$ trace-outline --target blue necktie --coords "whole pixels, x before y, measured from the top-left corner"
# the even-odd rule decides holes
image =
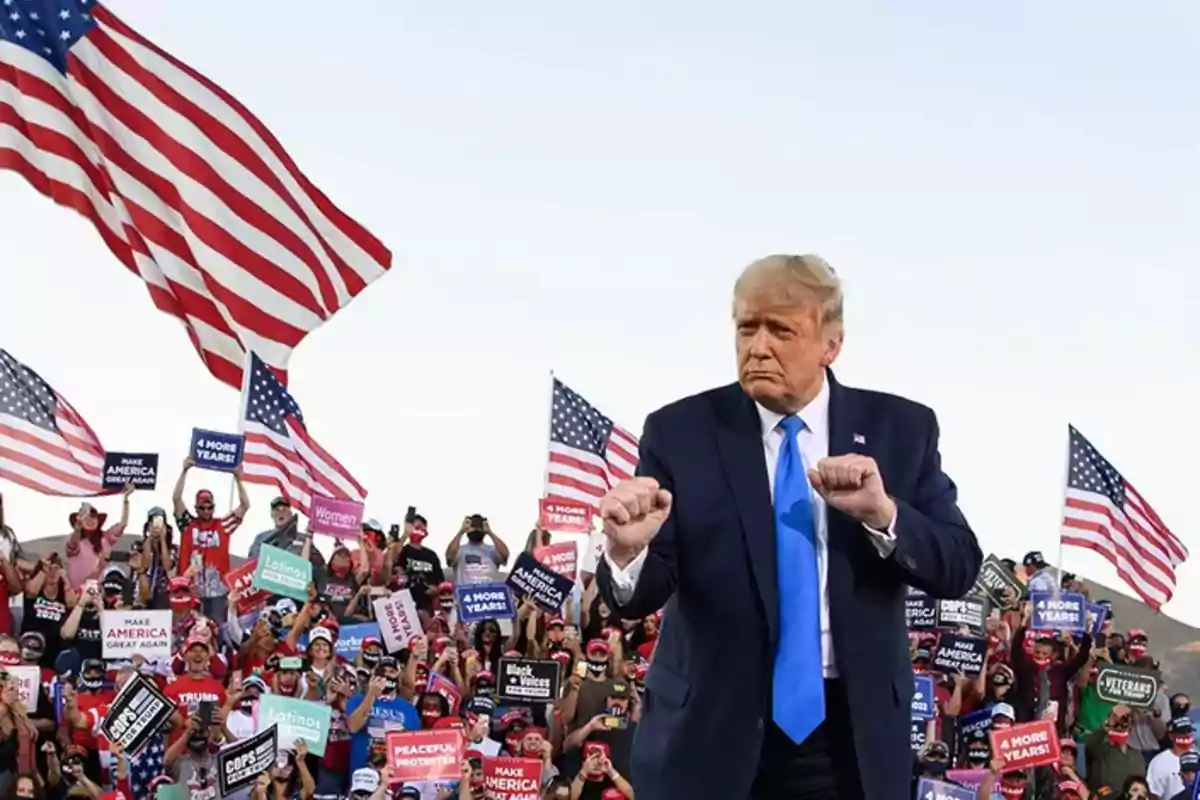
[[[798,449],[797,436],[806,425],[798,416],[787,416],[779,423],[785,435],[778,458],[774,484],[774,509],[780,629],[774,664],[773,695],[773,720],[796,744],[804,741],[825,719],[824,687],[821,649],[819,573],[815,540],[814,511],[804,464]]]

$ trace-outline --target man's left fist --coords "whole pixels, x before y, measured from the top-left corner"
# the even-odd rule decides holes
[[[814,468],[808,471],[808,478],[815,491],[831,506],[849,515],[873,529],[886,530],[892,522],[896,513],[896,505],[886,492],[878,467],[874,459],[864,455],[851,454],[824,458]]]

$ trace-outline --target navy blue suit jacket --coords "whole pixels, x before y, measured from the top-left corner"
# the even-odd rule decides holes
[[[771,720],[770,691],[779,620],[773,511],[764,456],[761,424],[755,403],[735,384],[680,400],[648,416],[641,441],[638,474],[653,477],[674,495],[673,511],[650,546],[635,593],[625,605],[614,601],[610,569],[603,559],[597,572],[602,598],[624,618],[640,618],[666,606],[661,634],[646,682],[645,701],[633,752],[630,776],[639,800],[688,800],[699,797],[746,799],[757,771],[765,727]],[[972,589],[982,558],[976,539],[956,504],[956,486],[941,470],[936,418],[929,408],[895,396],[840,386],[830,372],[829,455],[861,453],[877,460],[886,489],[898,505],[895,551],[881,559],[860,523],[832,508],[828,509],[828,595],[836,664],[847,694],[864,789],[868,800],[908,800],[911,796],[910,704],[914,687],[903,604],[909,585],[936,597],[959,598]]]

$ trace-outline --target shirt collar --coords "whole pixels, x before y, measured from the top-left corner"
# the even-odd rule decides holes
[[[824,430],[827,425],[830,395],[829,381],[823,375],[821,389],[812,401],[800,410],[797,414],[805,423],[805,427],[811,431],[817,431]],[[773,432],[785,415],[769,410],[756,401],[755,403],[760,419],[764,438]]]

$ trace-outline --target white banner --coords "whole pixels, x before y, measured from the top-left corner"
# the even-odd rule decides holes
[[[36,712],[39,694],[39,689],[41,681],[41,672],[39,667],[18,665],[4,668],[8,673],[27,712]]]
[[[150,661],[159,659],[171,661],[171,632],[172,626],[170,610],[104,610],[101,614],[102,642],[102,655],[104,659],[129,659],[137,653]]]
[[[583,546],[584,550],[579,571],[594,574],[604,551],[607,538],[602,532],[594,532],[589,535],[587,543]]]
[[[373,605],[380,632],[389,653],[394,653],[407,648],[410,637],[424,633],[409,588],[398,590],[392,596],[376,599]]]

